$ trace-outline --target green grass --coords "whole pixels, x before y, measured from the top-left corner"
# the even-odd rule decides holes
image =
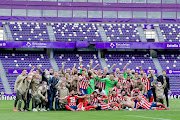
[[[13,107],[14,101],[5,101],[1,100],[0,103],[0,120],[152,120],[180,120],[180,100],[176,99],[172,99],[174,100],[170,100],[170,104],[171,110],[157,111],[158,110],[154,111],[78,111],[74,112],[70,111],[58,111],[38,112],[31,112],[33,111],[27,112],[15,112],[13,111]]]

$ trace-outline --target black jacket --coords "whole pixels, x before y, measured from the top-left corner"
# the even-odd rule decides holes
[[[45,74],[47,74],[40,69],[38,69],[39,71],[42,75],[42,81],[46,81],[49,86],[49,79],[45,77]]]
[[[57,77],[58,78],[52,77],[51,82],[51,86],[53,89],[57,89],[55,87],[58,82],[59,82],[59,78]]]
[[[166,80],[167,84],[165,88],[166,92],[168,90],[170,90],[169,79],[170,78],[166,76]],[[157,77],[159,78],[157,79],[159,83],[160,81],[163,85],[164,83],[163,76],[161,75]]]

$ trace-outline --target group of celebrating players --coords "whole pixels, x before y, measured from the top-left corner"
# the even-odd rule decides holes
[[[103,73],[100,68],[95,70],[100,65],[98,64],[92,69],[93,60],[90,60],[90,65],[89,70],[82,65],[82,57],[79,57],[79,66],[77,69],[75,64],[71,71],[70,67],[64,71],[64,67],[66,63],[62,63],[62,69],[56,72],[51,69],[42,71],[39,65],[37,69],[33,66],[30,72],[27,75],[27,71],[25,68],[22,72],[17,78],[15,83],[14,90],[16,93],[16,99],[14,105],[14,111],[29,111],[29,104],[32,99],[32,111],[62,110],[78,111],[101,110],[166,110],[170,108],[168,106],[167,109],[163,103],[163,96],[165,89],[169,90],[169,79],[166,75],[165,69],[162,73],[162,75],[157,77],[154,73],[154,70],[149,70],[149,76],[143,71],[141,66],[139,66],[140,74],[133,69],[126,69],[129,64],[128,62],[124,68],[122,73],[119,68],[116,68],[114,73],[112,69],[116,66],[115,64],[109,69],[106,67],[103,68]],[[21,108],[22,101],[24,101],[24,109]],[[18,110],[16,107],[18,102]]]

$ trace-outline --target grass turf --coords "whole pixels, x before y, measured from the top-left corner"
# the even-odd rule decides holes
[[[171,110],[167,110],[159,111],[161,110],[149,111],[78,111],[74,112],[70,111],[58,111],[38,112],[31,112],[33,111],[27,112],[15,112],[13,111],[13,107],[14,101],[6,101],[0,100],[0,120],[23,120],[21,119],[30,120],[75,120],[120,120],[152,120],[180,120],[180,100],[178,99],[174,99],[170,100],[170,106]]]

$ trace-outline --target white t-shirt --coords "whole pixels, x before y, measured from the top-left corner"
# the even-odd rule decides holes
[[[102,96],[106,95],[105,90],[103,90],[100,92],[99,93],[99,89],[96,89],[95,91]]]

